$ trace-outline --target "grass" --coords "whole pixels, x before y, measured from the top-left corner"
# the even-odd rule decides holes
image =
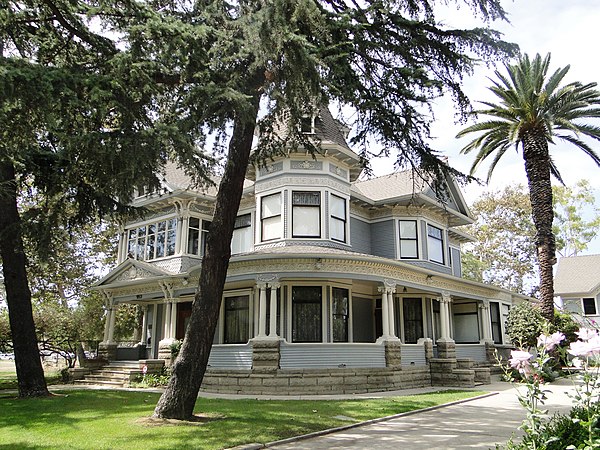
[[[138,391],[74,390],[49,398],[27,399],[0,397],[0,449],[145,449],[221,449],[254,442],[263,443],[347,424],[437,405],[482,394],[474,391],[447,391],[409,396],[376,399],[311,401],[290,400],[278,401],[246,399],[235,400],[213,399],[198,399],[195,412],[213,420],[196,423],[157,425],[144,420],[150,416],[158,399],[158,394]]]
[[[9,389],[18,389],[16,373],[13,361],[0,361],[0,390]],[[59,369],[53,369],[45,368],[45,377],[48,385],[56,384],[61,382],[61,375]],[[1,436],[0,438],[0,444],[1,442]],[[0,449],[2,449],[1,444]]]

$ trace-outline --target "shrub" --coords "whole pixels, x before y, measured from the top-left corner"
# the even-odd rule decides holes
[[[546,322],[538,308],[530,302],[525,301],[511,308],[506,323],[506,332],[513,343],[520,348],[531,348],[537,346],[537,338],[543,332]]]

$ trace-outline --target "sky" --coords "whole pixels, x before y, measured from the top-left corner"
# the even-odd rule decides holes
[[[600,43],[600,0],[503,0],[502,5],[507,12],[510,23],[496,22],[490,24],[492,28],[504,33],[504,39],[519,44],[522,53],[528,53],[531,57],[538,53],[543,56],[551,52],[550,72],[567,65],[572,67],[565,78],[565,82],[579,81],[583,83],[600,82],[600,59],[597,54]],[[455,124],[454,109],[451,100],[443,98],[436,102],[434,109],[436,120],[432,128],[433,146],[444,151],[452,166],[466,174],[470,170],[473,154],[460,156],[459,151],[468,142],[469,137],[459,140],[454,137],[465,125]],[[558,143],[549,149],[567,186],[574,185],[579,179],[588,179],[594,189],[596,198],[600,195],[600,170],[587,155],[567,144]],[[525,171],[521,155],[515,152],[507,152],[496,168],[489,185],[482,187],[472,183],[462,190],[469,205],[486,190],[498,190],[509,184],[518,183],[526,185]],[[482,66],[464,80],[464,90],[477,108],[477,100],[495,100],[495,96],[488,91],[489,77],[494,78],[493,70]],[[458,11],[453,7],[439,17],[450,26],[469,27],[481,26],[464,7]],[[377,176],[389,173],[390,162],[383,160],[372,160],[372,166]],[[600,237],[597,237],[583,254],[600,254]],[[482,166],[475,175],[484,180],[487,176],[487,166]],[[592,148],[600,154],[600,142],[591,142]],[[501,64],[498,68],[503,74],[505,70]],[[595,123],[600,127],[600,119]]]

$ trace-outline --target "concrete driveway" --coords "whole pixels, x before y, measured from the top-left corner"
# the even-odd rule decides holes
[[[305,449],[317,450],[322,449],[461,449],[474,448],[478,449],[495,448],[496,443],[505,443],[518,428],[525,416],[525,412],[518,402],[516,390],[506,383],[499,383],[485,386],[486,390],[495,391],[497,394],[467,402],[397,418],[316,437],[283,443],[272,443],[269,447],[279,450],[288,449],[300,450]],[[558,411],[566,412],[570,409],[571,399],[565,394],[575,388],[570,380],[560,380],[548,387],[546,407],[552,413]]]

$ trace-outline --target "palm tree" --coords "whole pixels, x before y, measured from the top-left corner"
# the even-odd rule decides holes
[[[549,153],[549,144],[553,144],[558,139],[572,144],[590,156],[596,164],[600,166],[600,158],[581,137],[587,136],[600,141],[600,128],[578,121],[584,119],[600,117],[600,91],[595,89],[596,83],[583,84],[575,82],[560,86],[570,66],[556,70],[548,79],[547,74],[550,61],[550,53],[543,60],[539,54],[532,60],[526,55],[513,65],[506,65],[507,77],[495,70],[498,81],[492,80],[493,85],[489,89],[500,99],[500,103],[482,102],[487,108],[474,112],[491,118],[463,129],[456,137],[474,133],[481,133],[460,151],[465,154],[478,149],[471,171],[471,175],[486,158],[493,156],[488,173],[488,182],[496,165],[509,148],[521,149],[528,181],[533,220],[536,228],[536,241],[538,261],[540,270],[540,289],[539,294],[543,316],[552,321],[554,315],[553,296],[554,292],[552,267],[555,263],[555,238],[552,231],[553,216],[551,174],[562,183],[562,179]]]

